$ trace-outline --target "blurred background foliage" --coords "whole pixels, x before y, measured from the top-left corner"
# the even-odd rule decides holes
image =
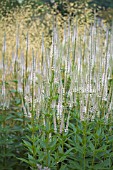
[[[95,9],[100,12],[106,11],[106,15],[108,14],[109,16],[108,11],[111,10],[109,11],[113,10],[113,1],[111,0],[1,0],[0,3],[1,10],[0,11],[0,15],[3,16],[7,15],[7,14],[16,8],[20,8],[26,5],[30,4],[33,10],[34,9],[38,7],[36,6],[43,5],[43,10],[46,5],[48,5],[52,8],[54,8],[54,5],[57,4],[57,10],[64,16],[69,14],[71,12],[67,10],[70,8],[71,11],[71,9],[74,5],[75,9],[80,7],[81,5],[83,9],[84,8],[86,7],[84,6],[87,2],[88,8],[91,8],[93,10]],[[104,19],[104,14],[103,17]]]
[[[42,35],[44,35],[44,39],[45,43],[46,46],[50,47],[51,42],[51,38],[53,25],[53,21],[58,24],[60,37],[62,38],[63,32],[64,23],[69,25],[69,18],[70,20],[70,24],[72,24],[76,23],[76,19],[80,26],[84,24],[91,24],[94,20],[94,16],[97,16],[99,22],[102,21],[106,22],[111,24],[111,23],[113,16],[113,1],[111,0],[56,0],[0,0],[0,38],[2,41],[0,41],[0,49],[2,49],[3,39],[4,35],[4,31],[6,34],[6,40],[7,48],[8,48],[6,56],[11,56],[16,47],[16,40],[18,36],[19,42],[19,46],[20,52],[25,49],[26,42],[27,38],[26,37],[28,31],[29,33],[29,55],[30,53],[30,49],[34,48],[37,52],[38,50],[38,55],[40,56],[41,43],[42,39]],[[19,25],[19,30],[17,30],[17,29]]]

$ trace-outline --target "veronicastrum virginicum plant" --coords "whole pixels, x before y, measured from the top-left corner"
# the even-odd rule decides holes
[[[19,170],[17,169],[28,167],[28,166],[23,163],[21,165],[20,163],[16,157],[19,157],[25,154],[25,150],[22,144],[22,138],[27,134],[26,131],[24,124],[23,114],[21,106],[21,102],[20,95],[17,90],[17,84],[18,80],[16,79],[15,78],[17,78],[17,67],[18,63],[17,62],[11,63],[14,67],[9,68],[10,60],[7,60],[6,50],[6,36],[4,33],[4,43],[2,53],[2,58],[0,67],[1,66],[2,80],[0,83],[0,169],[10,169],[8,170],[14,169]],[[14,75],[14,79],[11,79],[13,77],[10,77],[10,79],[9,81],[9,76],[10,76]],[[26,120],[26,124],[28,122],[27,118]],[[13,74],[11,75],[10,72],[10,70]]]
[[[49,49],[45,47],[44,35],[42,38],[41,55],[41,59],[38,58],[38,54],[32,49],[32,61],[29,61],[28,55],[29,49],[28,43],[29,39],[27,33],[27,38],[26,54],[21,51],[20,57],[18,53],[19,43],[19,34],[17,30],[17,39],[16,52],[13,56],[13,59],[11,63],[12,68],[10,74],[8,70],[7,62],[4,66],[4,54],[3,57],[3,65],[2,70],[3,74],[2,85],[2,93],[3,95],[6,88],[4,84],[5,78],[8,74],[12,77],[14,77],[16,95],[19,94],[21,100],[23,119],[23,127],[27,126],[26,117],[28,117],[30,121],[28,128],[29,133],[24,141],[24,144],[27,149],[28,159],[22,158],[20,159],[28,164],[30,168],[34,170],[43,167],[54,169],[69,169],[73,167],[77,169],[83,168],[85,169],[91,167],[93,170],[98,163],[105,167],[105,162],[99,162],[100,158],[96,163],[97,157],[97,150],[100,146],[98,141],[100,140],[105,152],[111,144],[108,138],[111,136],[110,140],[112,141],[112,134],[111,129],[108,133],[108,125],[111,124],[112,117],[113,97],[112,93],[113,87],[113,70],[112,66],[113,60],[113,50],[112,46],[113,30],[103,25],[103,28],[99,27],[95,23],[89,27],[85,25],[83,34],[80,33],[77,25],[71,26],[69,21],[67,27],[65,24],[64,31],[63,41],[60,41],[59,34],[59,30],[57,25],[53,27],[52,43]],[[100,156],[103,160],[108,160],[108,155]],[[108,135],[105,139],[105,142],[102,143],[105,133],[106,131]],[[108,162],[107,166],[110,167],[112,163]],[[89,143],[89,150],[86,148]],[[2,102],[4,106],[6,102]],[[75,159],[72,158],[74,154]],[[105,143],[107,147],[104,147]],[[4,49],[3,53],[5,53]],[[98,136],[102,135],[102,137]],[[109,161],[111,161],[110,157]]]

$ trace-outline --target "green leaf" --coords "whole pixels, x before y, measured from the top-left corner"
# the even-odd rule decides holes
[[[18,93],[17,92],[15,89],[11,89],[10,92],[14,93]]]
[[[29,161],[23,158],[17,158],[23,162],[27,163],[28,165],[29,163]]]
[[[27,148],[32,148],[32,146],[30,142],[23,140],[24,144]]]
[[[61,166],[60,170],[66,170],[67,166],[68,165],[61,165]]]
[[[74,149],[72,148],[71,148],[65,152],[65,155],[67,155]]]
[[[55,149],[57,141],[56,137],[55,139],[54,137],[52,142],[50,142],[50,147],[52,150]]]
[[[109,136],[108,139],[111,144],[113,141],[113,135],[111,136]]]
[[[110,159],[108,159],[106,160],[101,163],[94,165],[94,169],[98,169],[103,170],[101,169],[108,168],[109,168],[110,163]],[[108,169],[106,169],[106,170],[107,170]]]
[[[79,164],[81,163],[79,163],[75,160],[73,161],[69,161],[69,165],[68,166],[70,170],[76,170],[74,169],[78,170],[82,170],[84,168]]]
[[[15,100],[17,105],[21,104],[21,100],[17,98]]]
[[[80,143],[82,143],[82,139],[80,135],[77,135],[77,137]]]
[[[98,138],[101,134],[101,128],[100,126],[96,133],[98,136]]]
[[[18,83],[18,80],[14,79],[16,80],[12,80],[12,82],[17,83]]]
[[[66,160],[67,155],[63,155],[58,161],[59,162],[64,162],[62,161]]]
[[[14,118],[14,120],[18,121],[23,122],[23,119],[19,118]]]
[[[95,147],[93,143],[91,142],[90,141],[89,146],[92,152],[93,151],[94,152],[95,151]]]
[[[7,120],[13,119],[15,116],[11,114],[7,116],[6,119]]]

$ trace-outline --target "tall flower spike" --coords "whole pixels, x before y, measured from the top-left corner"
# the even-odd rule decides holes
[[[4,54],[6,51],[6,33],[4,33],[4,37],[3,44],[3,50],[2,50]]]
[[[27,31],[26,42],[26,61],[24,62],[26,62],[25,66],[26,70],[26,75],[27,77],[28,65],[28,56],[29,44],[29,36]]]
[[[16,40],[16,62],[18,59],[18,54],[19,50],[18,52],[19,48],[19,24],[17,27]]]
[[[6,45],[6,35],[4,32],[4,40],[3,45],[2,58],[2,91],[3,101],[5,102],[6,91],[5,82],[6,74],[5,61]]]

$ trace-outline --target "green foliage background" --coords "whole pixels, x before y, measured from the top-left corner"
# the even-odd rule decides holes
[[[18,7],[20,8],[24,6],[25,5],[31,4],[32,8],[36,8],[38,4],[39,5],[48,5],[52,8],[54,8],[54,6],[57,2],[57,8],[59,12],[63,15],[68,15],[69,13],[68,9],[67,11],[68,6],[70,6],[70,4],[74,6],[76,3],[78,9],[81,4],[84,9],[85,7],[84,3],[85,5],[87,2],[88,8],[91,8],[92,10],[96,10],[95,9],[100,12],[104,11],[102,10],[106,11],[106,16],[107,15],[110,15],[108,14],[107,13],[110,13],[111,10],[113,10],[113,1],[111,0],[98,0],[100,1],[96,0],[4,0],[6,1],[2,0],[0,2],[1,13],[0,11],[0,16],[5,15],[11,11]],[[105,13],[104,13],[103,18],[105,14]]]

